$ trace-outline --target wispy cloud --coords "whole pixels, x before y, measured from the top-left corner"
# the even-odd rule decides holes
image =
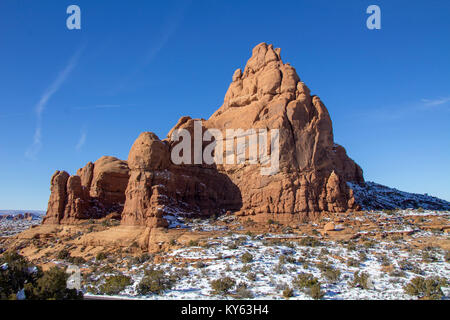
[[[126,76],[120,82],[113,91],[121,91],[128,83],[131,80],[143,69],[152,62],[152,61],[168,43],[170,39],[175,33],[181,23],[186,12],[192,2],[191,0],[183,1],[179,7],[173,10],[162,27],[161,32],[161,36],[156,41],[152,39],[152,46],[148,49],[140,63]]]
[[[73,69],[75,68],[84,46],[74,53],[65,67],[58,75],[52,84],[45,90],[35,108],[35,112],[37,120],[37,123],[32,145],[28,149],[25,154],[27,158],[35,159],[40,150],[42,146],[42,115],[46,107],[48,102],[51,98],[60,88],[69,76]]]
[[[86,129],[83,128],[81,132],[81,135],[77,144],[75,148],[77,150],[75,151],[80,151],[81,149],[85,144],[87,136],[87,132]]]
[[[431,99],[423,99],[421,100],[424,105],[429,107],[442,105],[447,103],[450,102],[450,97],[444,97],[436,99],[429,100]]]

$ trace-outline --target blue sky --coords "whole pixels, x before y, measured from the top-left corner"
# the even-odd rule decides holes
[[[111,155],[126,159],[132,143],[142,131],[153,131],[162,139],[182,115],[207,118],[220,106],[235,69],[244,67],[253,47],[263,41],[282,48],[282,59],[294,66],[302,80],[324,101],[332,117],[336,142],[344,145],[350,156],[363,167],[366,179],[411,192],[426,193],[450,200],[450,18],[450,1],[424,1],[250,1],[108,1],[104,0],[38,1],[1,0],[0,5],[0,209],[45,209],[48,201],[50,176],[58,169],[75,173],[76,169],[104,155]],[[379,5],[382,13],[382,30],[366,29],[366,8],[373,3]],[[67,30],[66,25],[66,8],[73,3],[81,7],[82,30]]]

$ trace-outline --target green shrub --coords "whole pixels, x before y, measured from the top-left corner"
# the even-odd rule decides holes
[[[318,279],[313,276],[312,274],[304,273],[300,273],[293,281],[294,286],[301,290],[303,289],[312,287],[314,285],[319,283]]]
[[[241,261],[244,263],[249,263],[253,261],[253,255],[251,253],[247,252],[245,252],[241,257]]]
[[[348,267],[359,267],[360,263],[359,261],[353,258],[349,258],[347,261],[347,263],[346,263]]]
[[[289,298],[294,296],[294,292],[292,288],[291,288],[288,287],[283,290],[282,294],[284,298],[289,299]]]
[[[96,260],[100,261],[106,259],[107,257],[105,253],[103,252],[99,252],[96,256]]]
[[[307,293],[314,299],[317,300],[322,299],[325,294],[321,289],[319,282],[310,287],[308,291],[307,289]]]
[[[24,257],[14,252],[10,253],[5,253],[0,259],[0,298],[1,300],[10,298],[23,288],[25,283],[35,283],[39,277],[43,275],[42,271],[39,267],[34,273],[29,272],[32,266]]]
[[[361,262],[363,262],[367,260],[367,255],[364,251],[360,251],[359,254],[360,263]]]
[[[340,270],[327,265],[327,266],[321,269],[322,274],[326,279],[332,283],[334,283],[338,282],[341,275],[341,271]]]
[[[100,292],[109,295],[114,295],[118,294],[131,284],[131,278],[127,276],[123,275],[113,275],[115,276],[110,276],[106,278],[105,283],[103,283],[100,287]]]
[[[192,240],[192,239],[188,242],[188,246],[198,246],[199,244],[199,242],[195,240]]]
[[[66,259],[69,263],[76,265],[80,265],[86,263],[86,260],[81,257],[71,257],[70,255],[70,257]]]
[[[41,277],[34,283],[26,283],[24,287],[25,291],[25,295],[27,299],[34,300],[75,300],[83,298],[83,294],[75,289],[67,289],[67,280],[69,276],[63,269],[56,267],[52,267],[51,269],[43,273],[42,277]]]
[[[306,246],[313,247],[320,246],[322,243],[317,239],[313,237],[308,236],[301,239],[299,243],[302,246]]]
[[[211,287],[212,289],[212,293],[217,295],[224,294],[228,294],[228,293],[235,285],[235,280],[229,277],[225,277],[225,278],[214,280],[210,282]]]
[[[56,258],[60,260],[64,260],[68,258],[69,256],[70,258],[70,253],[67,249],[63,249],[59,251],[56,257]]]
[[[442,299],[443,295],[444,295],[441,288],[449,285],[448,281],[444,278],[434,277],[427,278],[419,277],[414,277],[409,283],[405,285],[404,290],[405,293],[412,296],[416,296],[420,298],[438,300]]]
[[[244,265],[241,269],[241,272],[245,273],[251,271],[252,269],[252,265],[248,264]]]
[[[140,282],[138,286],[138,291],[141,295],[154,294],[159,294],[164,291],[171,289],[175,281],[175,278],[166,276],[163,270],[154,269],[150,269],[145,272],[144,277]],[[181,270],[180,277],[182,273]]]

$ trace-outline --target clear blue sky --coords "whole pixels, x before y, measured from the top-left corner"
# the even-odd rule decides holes
[[[313,92],[322,98],[332,117],[336,142],[345,146],[350,156],[363,167],[366,179],[411,192],[426,193],[450,200],[450,1],[424,1],[311,1],[161,1],[41,0],[37,1],[1,0],[0,5],[0,209],[45,209],[48,201],[50,177],[57,168],[74,173],[79,168],[103,155],[111,155],[126,159],[132,143],[142,131],[152,131],[163,137],[182,115],[207,118],[221,105],[234,70],[245,65],[254,45],[264,41],[282,48],[283,61],[291,63]],[[382,12],[382,30],[371,31],[366,28],[366,8],[372,4],[380,5]],[[70,31],[66,28],[66,9],[71,3],[81,6],[82,29]]]

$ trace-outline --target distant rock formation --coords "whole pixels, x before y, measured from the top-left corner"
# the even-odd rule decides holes
[[[30,221],[34,220],[38,220],[42,219],[42,217],[36,214],[28,212],[23,212],[25,213],[11,214],[0,214],[0,221],[7,220],[19,221],[23,220]]]
[[[226,212],[244,216],[285,215],[298,216],[305,220],[323,212],[344,212],[348,210],[357,210],[366,205],[365,201],[356,201],[354,191],[361,193],[365,185],[362,169],[348,157],[344,148],[334,142],[332,122],[326,107],[318,96],[312,95],[305,83],[301,81],[294,68],[281,60],[280,51],[265,43],[255,46],[244,70],[236,69],[222,106],[207,120],[182,117],[164,140],[160,140],[153,132],[143,132],[131,147],[127,162],[111,157],[102,157],[94,163],[89,163],[72,177],[66,171],[56,171],[51,180],[51,193],[44,223],[76,223],[83,219],[100,218],[113,211],[122,213],[121,224],[154,227],[166,227],[173,216],[182,215],[209,216]],[[230,141],[226,134],[227,129],[242,129],[245,135],[246,130],[256,129],[279,130],[279,169],[274,175],[261,175],[261,168],[267,164],[246,162],[237,164],[172,163],[171,155],[180,142],[170,139],[176,130],[185,129],[194,137],[196,123],[200,123],[200,134],[213,128],[222,133],[223,141],[216,140],[224,145],[235,140]],[[208,144],[203,142],[201,147],[202,154]],[[269,154],[276,152],[270,148]]]
[[[409,193],[385,186],[372,182],[367,182],[361,185],[349,183],[349,187],[353,189],[356,202],[361,205],[362,209],[367,210],[378,210],[387,209],[391,210],[400,209],[414,209],[421,208],[425,210],[446,210],[450,211],[450,202],[428,195]]]

